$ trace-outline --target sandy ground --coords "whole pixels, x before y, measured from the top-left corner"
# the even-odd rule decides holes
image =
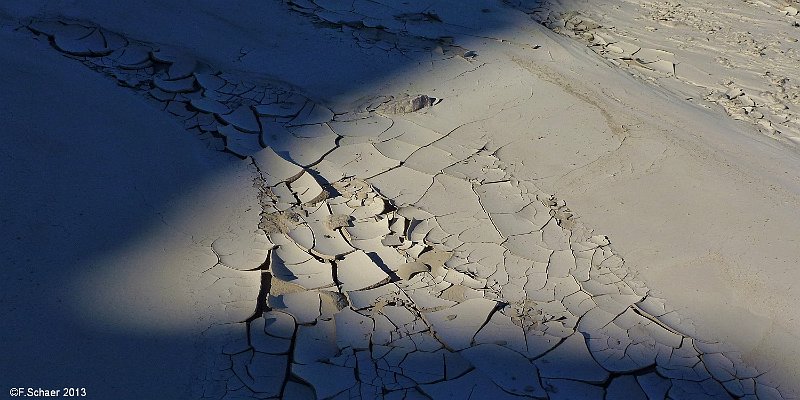
[[[121,12],[109,3],[29,2],[1,6],[4,86],[0,101],[7,122],[2,153],[4,248],[2,311],[10,327],[1,333],[3,383],[15,387],[85,387],[99,398],[380,398],[795,398],[800,322],[795,305],[800,257],[800,191],[796,84],[797,11],[788,3],[727,2],[716,4],[472,1],[456,6],[440,1],[401,5],[377,2],[248,2],[224,8],[209,2],[142,2]]]

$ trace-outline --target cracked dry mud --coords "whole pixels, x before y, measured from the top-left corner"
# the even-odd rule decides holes
[[[793,67],[800,62],[798,2],[765,0],[725,1],[697,4],[683,4],[677,1],[593,2],[578,5],[568,1],[554,0],[542,1],[506,0],[512,5],[530,14],[533,19],[560,34],[581,40],[592,50],[614,65],[656,85],[666,87],[705,107],[720,106],[733,118],[753,123],[764,134],[795,146],[800,144],[800,83]],[[738,7],[743,2],[750,7]]]
[[[498,157],[506,145],[480,129],[464,129],[489,115],[455,123],[438,121],[425,114],[448,101],[433,94],[404,93],[380,94],[347,108],[332,109],[287,84],[231,71],[219,71],[187,52],[134,40],[88,23],[36,19],[25,26],[38,37],[48,39],[55,49],[152,101],[155,108],[170,114],[211,149],[227,152],[248,164],[259,195],[260,217],[210,244],[218,261],[204,272],[208,295],[219,298],[212,325],[203,333],[208,368],[198,378],[195,395],[202,398],[240,398],[337,399],[488,398],[593,399],[782,398],[781,390],[724,345],[696,339],[693,322],[679,314],[632,275],[606,238],[587,229],[562,201],[515,173],[517,168]],[[380,3],[354,1],[341,8],[336,2],[292,0],[287,5],[353,37],[363,46],[429,54],[433,62],[469,62],[462,76],[481,66],[481,55],[442,39],[441,30],[465,28],[441,23],[443,16],[410,6],[402,12]]]

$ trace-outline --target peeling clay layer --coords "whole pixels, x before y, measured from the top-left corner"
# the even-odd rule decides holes
[[[217,70],[186,52],[137,41],[89,24],[61,21],[31,21],[26,27],[38,37],[47,39],[60,52],[147,98],[213,149],[229,153],[254,167],[261,208],[258,229],[234,231],[210,245],[219,262],[202,274],[209,276],[208,295],[219,297],[220,305],[204,335],[207,368],[197,379],[195,396],[202,398],[314,398],[321,399],[490,398],[589,399],[784,398],[780,389],[723,344],[695,339],[695,327],[632,275],[606,238],[585,228],[562,200],[513,175],[496,154],[501,148],[486,135],[458,136],[459,128],[444,130],[420,125],[414,116],[437,108],[441,100],[430,94],[404,93],[377,96],[349,109],[334,111],[288,85]],[[356,1],[345,9],[321,1],[290,1],[289,6],[350,32],[366,45],[413,51],[428,51],[446,61],[453,57],[472,59],[480,56],[424,31],[442,18],[426,10],[406,10],[399,19],[389,5]]]

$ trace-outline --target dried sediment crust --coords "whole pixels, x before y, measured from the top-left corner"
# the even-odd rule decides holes
[[[619,6],[612,2],[594,2],[587,7],[556,1],[510,0],[509,4],[526,12],[536,21],[558,33],[579,40],[612,64],[655,85],[670,88],[684,97],[705,107],[715,103],[733,118],[752,123],[764,134],[794,146],[800,145],[800,87],[795,77],[795,67],[800,61],[800,45],[797,38],[797,8],[786,2],[757,2],[748,7],[719,1],[712,5],[646,1]]]
[[[247,319],[215,321],[204,336],[213,347],[213,363],[200,379],[206,397],[243,397],[286,398],[303,393],[323,398],[433,397],[455,394],[488,398],[605,398],[619,392],[654,398],[748,398],[782,396],[778,390],[721,345],[693,339],[693,324],[650,293],[645,284],[632,276],[605,236],[593,234],[578,221],[563,201],[514,176],[494,153],[486,137],[465,144],[453,137],[455,130],[443,132],[410,123],[406,115],[435,104],[429,96],[391,98],[376,107],[353,110],[345,120],[325,106],[278,83],[247,81],[194,60],[87,25],[57,22],[33,22],[30,31],[48,36],[56,49],[149,98],[213,148],[230,153],[257,168],[262,210],[258,232],[236,232],[213,243],[220,262],[207,272],[220,277],[237,277],[244,271],[258,271],[262,280],[258,297],[237,299],[256,310]],[[375,3],[360,11],[327,8],[329,2],[293,1],[292,5],[326,20],[379,18],[368,14],[388,6]],[[234,281],[206,288],[223,298],[243,293]],[[405,23],[438,24],[438,16],[404,12]],[[75,39],[74,31],[92,32]]]

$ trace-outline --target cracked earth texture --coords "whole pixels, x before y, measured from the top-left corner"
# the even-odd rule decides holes
[[[565,203],[519,173],[519,166],[502,160],[514,140],[497,141],[485,124],[532,96],[518,87],[502,106],[476,111],[473,121],[439,121],[429,113],[447,105],[447,96],[430,93],[379,94],[348,107],[329,107],[291,85],[234,71],[220,71],[186,51],[139,41],[88,23],[65,20],[33,20],[24,25],[36,38],[48,40],[54,49],[151,101],[155,112],[169,113],[211,150],[224,151],[246,163],[257,193],[258,218],[213,241],[211,248],[218,261],[203,272],[207,293],[220,299],[203,339],[207,347],[206,366],[193,390],[198,398],[376,399],[477,398],[599,399],[784,398],[781,389],[723,344],[695,338],[695,326],[633,275],[607,239],[584,226]],[[482,65],[482,55],[447,40],[448,32],[468,32],[469,27],[444,23],[450,17],[407,4],[404,9],[379,2],[289,1],[285,5],[358,41],[364,48],[378,47],[401,55],[424,53],[431,63],[467,63],[452,79],[463,78]],[[614,149],[624,140],[624,132],[615,132],[596,147]],[[526,51],[536,51],[536,45],[511,37],[505,41]],[[599,155],[585,154],[577,158],[587,165]],[[543,170],[543,176],[563,173]]]
[[[614,65],[656,85],[667,87],[704,106],[718,105],[734,118],[752,123],[763,134],[794,146],[800,144],[800,92],[794,67],[800,60],[798,3],[790,1],[772,1],[716,2],[712,4],[685,4],[669,1],[586,2],[509,0],[508,2],[530,14],[534,19],[556,32],[585,42],[591,49]],[[749,7],[736,7],[744,2]]]

